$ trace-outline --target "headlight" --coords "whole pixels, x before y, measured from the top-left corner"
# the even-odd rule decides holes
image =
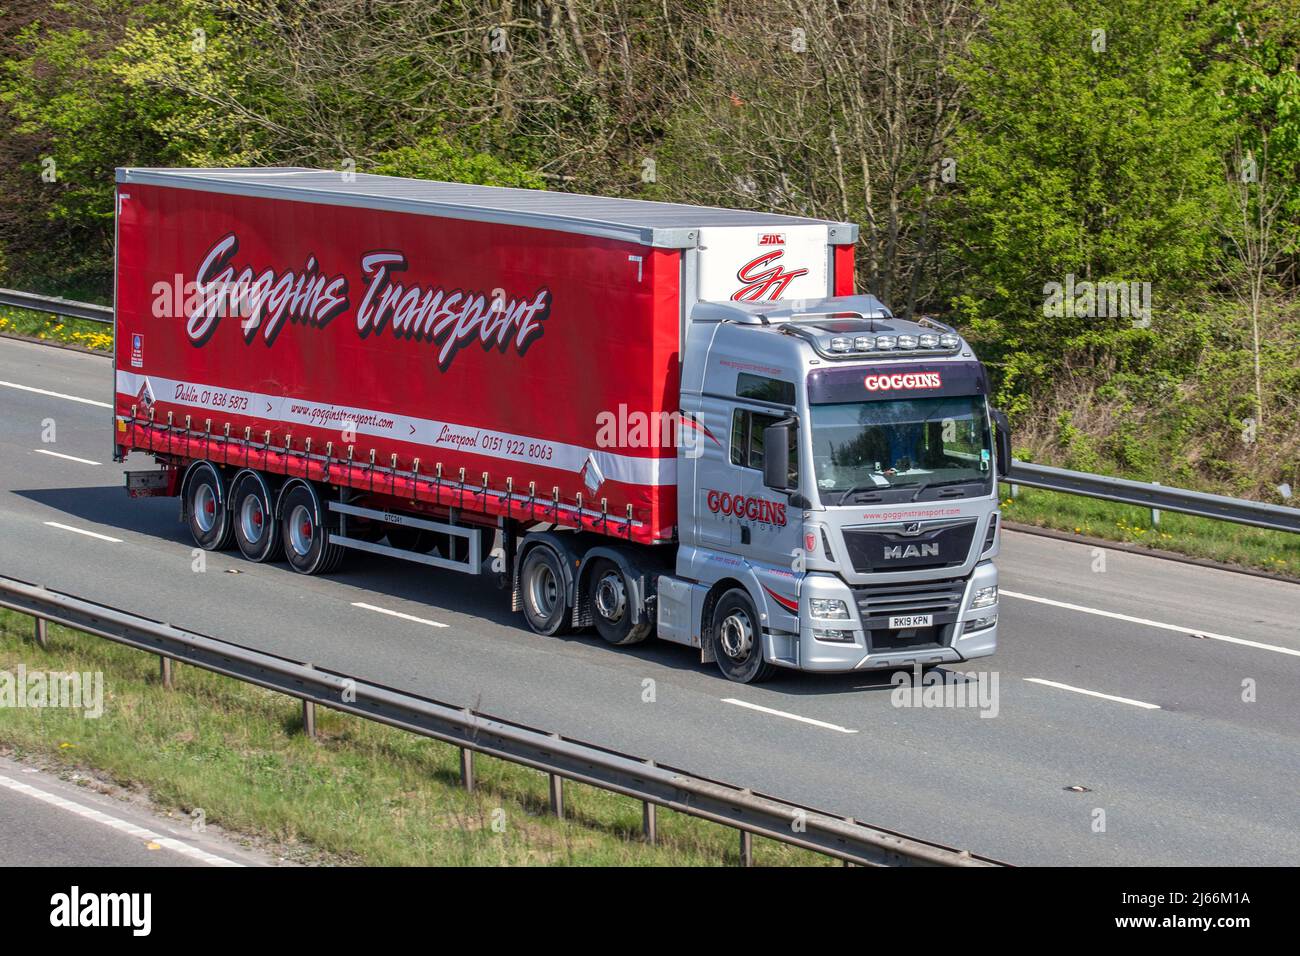
[[[812,598],[810,602],[810,613],[812,617],[821,619],[844,620],[850,619],[846,603],[841,600]]]
[[[998,599],[998,588],[996,584],[992,586],[982,587],[976,590],[970,607],[973,609],[987,607],[997,603]]]

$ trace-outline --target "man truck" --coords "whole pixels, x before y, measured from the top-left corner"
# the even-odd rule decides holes
[[[114,460],[145,452],[162,468],[126,473],[131,496],[179,496],[181,518],[200,549],[237,549],[250,562],[282,561],[299,574],[326,574],[354,550],[499,580],[531,630],[544,635],[591,626],[610,645],[632,644],[653,636],[695,648],[733,681],[760,681],[780,668],[824,672],[925,667],[993,654],[997,635],[998,476],[1010,461],[1006,420],[990,407],[988,379],[972,348],[953,328],[927,317],[904,319],[853,287],[855,225],[785,215],[296,168],[126,169],[117,170]]]

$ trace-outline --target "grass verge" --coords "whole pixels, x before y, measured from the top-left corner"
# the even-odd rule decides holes
[[[113,344],[112,326],[82,319],[57,316],[46,313],[0,306],[0,333],[7,333],[44,340],[73,344],[97,351],[111,352]]]
[[[565,781],[566,821],[549,816],[547,778],[544,774],[498,760],[476,756],[477,791],[468,795],[460,786],[457,748],[344,714],[317,708],[318,741],[307,739],[300,728],[301,704],[296,700],[192,667],[176,665],[174,691],[161,687],[157,657],[51,624],[48,651],[31,643],[32,618],[0,609],[0,682],[24,664],[28,672],[103,672],[104,712],[98,719],[85,718],[82,710],[0,707],[0,750],[64,768],[94,771],[122,787],[147,795],[159,808],[187,814],[201,808],[206,820],[285,857],[305,862],[386,865],[718,865],[738,863],[738,832],[660,808],[656,848],[641,842],[642,809],[638,801]],[[829,865],[835,861],[767,840],[754,838],[754,860],[759,865]]]
[[[1021,487],[1016,498],[1011,499],[1009,486],[1000,485],[1002,515],[1007,520],[1145,547],[1300,578],[1300,535],[1257,528],[1170,512],[1161,512],[1159,525],[1152,525],[1150,509],[1044,490]]]

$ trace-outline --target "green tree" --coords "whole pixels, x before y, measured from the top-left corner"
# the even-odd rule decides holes
[[[1002,395],[1015,409],[1026,408],[1033,390],[1050,384],[1072,354],[1102,366],[1102,352],[1122,370],[1149,361],[1152,333],[1125,318],[1045,317],[1045,285],[1074,275],[1078,281],[1150,281],[1157,327],[1205,277],[1214,260],[1216,214],[1225,198],[1221,159],[1226,141],[1221,106],[1204,80],[1213,75],[1203,55],[1209,30],[1199,18],[1204,0],[1083,0],[1066,4],[1052,0],[1002,0],[988,7],[988,31],[952,69],[967,85],[967,113],[955,136],[958,187],[946,208],[950,255],[962,262],[961,283],[953,292],[954,305],[990,358],[1002,364]]]

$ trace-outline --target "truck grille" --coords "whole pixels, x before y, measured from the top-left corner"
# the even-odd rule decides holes
[[[965,587],[964,579],[948,579],[911,584],[872,586],[854,589],[855,599],[862,619],[870,650],[875,652],[946,647],[951,641]],[[889,630],[890,616],[915,614],[933,614],[933,626],[906,630]]]
[[[903,533],[905,526],[900,525],[868,529],[844,529],[843,534],[850,561],[856,572],[928,569],[960,566],[968,559],[977,521],[970,519],[921,525],[920,530],[910,534]]]

